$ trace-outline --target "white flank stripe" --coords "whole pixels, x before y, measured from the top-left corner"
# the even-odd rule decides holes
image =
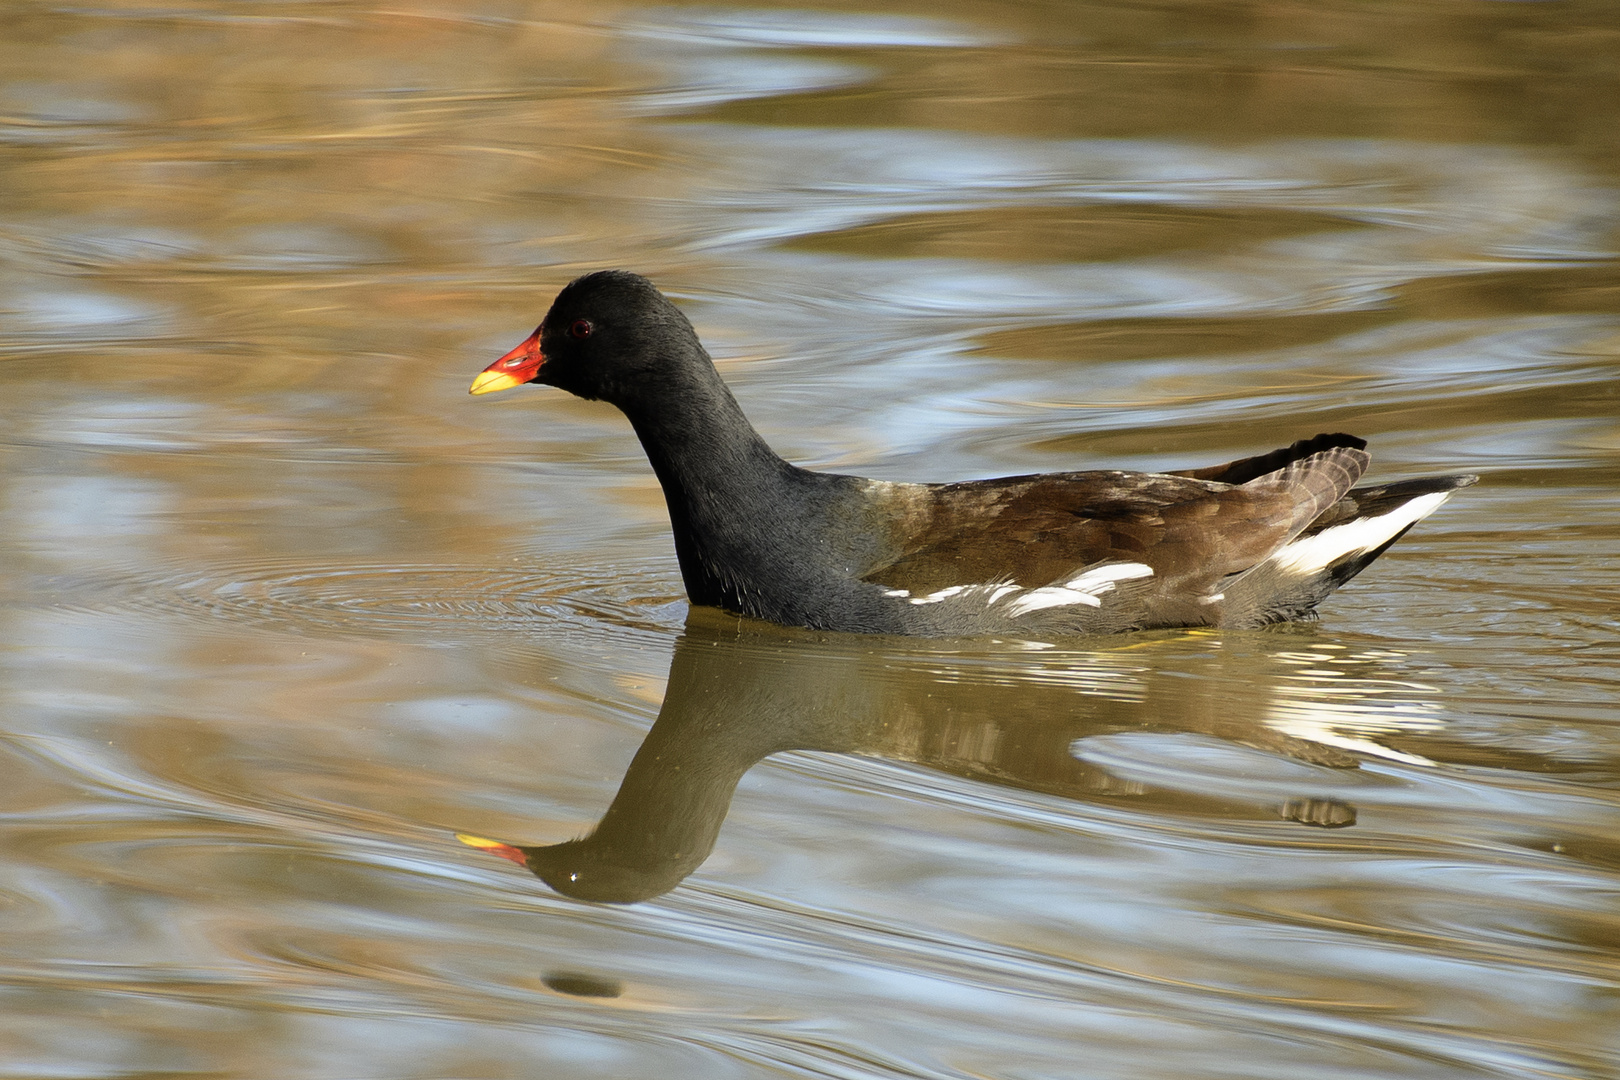
[[[1101,566],[1088,570],[1066,583],[1067,588],[1083,591],[1107,592],[1115,581],[1130,580],[1153,576],[1154,571],[1148,565],[1137,563],[1120,563]]]
[[[1138,563],[1122,563],[1100,566],[1084,572],[1062,585],[1041,587],[1016,598],[1007,605],[1006,614],[1013,616],[1019,616],[1035,611],[1057,606],[1080,604],[1101,607],[1100,595],[1112,591],[1117,581],[1130,580],[1153,576],[1151,567]]]
[[[1057,606],[1066,606],[1076,604],[1083,604],[1095,607],[1101,607],[1101,599],[1091,594],[1054,586],[1035,589],[1007,605],[1006,614],[1013,616],[1019,616],[1034,611]]]
[[[1405,528],[1431,513],[1450,496],[1450,490],[1416,497],[1382,516],[1360,519],[1327,529],[1313,536],[1289,543],[1271,555],[1267,561],[1281,572],[1302,575],[1318,572],[1343,556],[1376,548]]]
[[[1010,583],[999,582],[987,584],[957,585],[944,588],[923,596],[913,597],[909,590],[901,589],[884,590],[884,595],[897,598],[903,598],[913,605],[923,605],[939,603],[954,597],[960,597],[966,600],[976,597],[981,597],[987,607],[1009,593],[1020,591],[1021,587]]]
[[[968,586],[958,585],[948,587],[922,597],[912,597],[909,602],[915,605],[937,603],[963,592],[971,588],[983,588],[983,586]]]

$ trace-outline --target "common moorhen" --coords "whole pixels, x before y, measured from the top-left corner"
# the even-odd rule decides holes
[[[582,276],[563,288],[535,333],[476,377],[474,395],[536,381],[618,406],[631,421],[665,493],[679,562],[690,601],[779,623],[827,630],[917,635],[1086,634],[1172,626],[1250,627],[1311,616],[1315,606],[1475,476],[1453,475],[1356,488],[1369,459],[1363,438],[1325,433],[1264,455],[1200,469],[1163,474],[1111,471],[1053,473],[939,484],[899,483],[799,469],[775,454],[747,420],[685,316],[644,277],[616,269]]]

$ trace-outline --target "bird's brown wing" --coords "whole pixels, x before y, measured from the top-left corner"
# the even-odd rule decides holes
[[[1169,475],[1215,481],[1228,484],[1243,484],[1320,452],[1338,447],[1365,450],[1367,440],[1343,433],[1331,433],[1297,441],[1291,445],[1264,454],[1204,468],[1172,471]]]
[[[1331,446],[1238,485],[1185,476],[1120,472],[1059,473],[930,486],[925,514],[909,516],[907,534],[892,538],[897,556],[864,575],[864,580],[919,596],[957,585],[1004,582],[1034,589],[1070,578],[1086,566],[1107,561],[1143,563],[1152,568],[1160,589],[1191,589],[1248,568],[1301,531],[1347,492],[1367,465],[1367,455],[1355,447]]]

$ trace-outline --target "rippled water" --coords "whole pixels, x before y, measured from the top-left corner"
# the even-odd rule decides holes
[[[7,9],[0,41],[0,695],[0,1073],[6,1076],[431,1077],[1605,1077],[1620,1072],[1620,488],[1620,19],[1606,3],[958,4],[905,8],[199,3]],[[617,413],[542,389],[469,399],[469,377],[529,331],[563,281],[604,265],[646,271],[683,303],[761,431],[794,461],[896,479],[950,479],[1061,468],[1199,466],[1335,429],[1371,438],[1375,480],[1465,470],[1483,476],[1300,627],[1062,642],[914,642],[804,634],[686,609],[657,486]],[[541,879],[455,840],[457,832],[531,846]]]

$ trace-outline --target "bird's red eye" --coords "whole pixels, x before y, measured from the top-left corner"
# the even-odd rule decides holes
[[[570,336],[576,339],[582,339],[590,336],[594,328],[591,322],[585,319],[577,319],[571,325],[569,329]]]

